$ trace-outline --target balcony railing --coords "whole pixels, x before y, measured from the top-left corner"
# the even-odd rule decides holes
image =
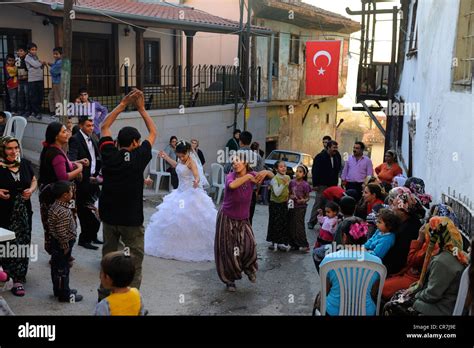
[[[388,100],[388,83],[390,63],[373,63],[360,66],[359,71],[357,89],[357,102],[364,100]]]
[[[448,186],[448,193],[442,193],[442,202],[450,206],[456,214],[459,220],[461,232],[463,236],[464,248],[466,250],[470,243],[470,241],[474,236],[474,216],[473,203],[466,196],[462,196],[459,192],[457,198],[455,190],[451,190]]]
[[[110,110],[114,108],[125,94],[132,88],[137,86],[137,80],[141,77],[146,100],[146,109],[161,109],[221,105],[234,103],[236,94],[239,102],[243,101],[244,93],[240,87],[236,89],[236,80],[238,76],[238,68],[234,66],[212,65],[199,65],[190,67],[165,65],[151,69],[150,67],[141,68],[134,65],[128,66],[123,65],[119,68],[94,66],[73,66],[71,76],[71,102],[77,97],[79,88],[86,87],[91,98],[105,106]],[[254,101],[260,101],[261,85],[261,67],[250,67],[246,73],[250,74],[249,79],[249,100]],[[0,91],[0,109],[6,110],[7,104],[5,89],[3,87]],[[48,97],[50,88],[46,87],[43,102],[43,111],[49,114]],[[44,72],[45,86],[51,86],[49,70],[45,67]]]

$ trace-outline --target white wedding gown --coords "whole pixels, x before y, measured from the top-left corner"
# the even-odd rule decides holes
[[[212,200],[203,189],[201,184],[197,189],[193,187],[194,177],[191,170],[185,165],[179,163],[176,168],[179,181],[178,188],[165,196],[162,203],[157,206],[157,211],[152,216],[145,232],[145,253],[152,256],[185,261],[214,261],[214,241],[217,211]]]

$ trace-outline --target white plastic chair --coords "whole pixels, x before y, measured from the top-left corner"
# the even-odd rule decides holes
[[[217,195],[216,204],[218,205],[221,199],[222,193],[225,187],[225,183],[224,168],[223,166],[217,163],[212,163],[211,166],[211,180],[212,182],[211,187],[215,187],[217,190]]]
[[[21,144],[25,129],[27,124],[27,120],[24,117],[20,116],[15,116],[8,119],[6,125],[4,133],[4,136],[14,136],[19,142]]]
[[[461,277],[458,294],[455,306],[453,313],[453,316],[461,316],[463,313],[467,297],[467,295],[469,287],[469,272],[470,266],[468,266],[463,272]]]
[[[4,125],[7,125],[9,120],[12,118],[12,114],[9,112],[8,111],[4,111],[4,112],[6,116],[6,124]],[[3,134],[0,134],[0,136],[2,136],[6,135],[6,126]]]
[[[0,228],[0,242],[2,242],[12,240],[16,238],[15,233],[12,231],[2,228]]]
[[[156,182],[155,193],[158,193],[160,186],[162,177],[169,177],[169,186],[168,190],[171,191],[171,175],[170,173],[165,171],[164,168],[164,159],[159,156],[159,151],[154,149],[152,151],[152,158],[150,164],[150,172],[148,172],[152,175],[156,175]],[[157,166],[159,163],[159,167]]]
[[[367,295],[372,290],[368,288],[371,280],[376,272],[379,276],[379,281],[376,308],[376,315],[378,315],[383,287],[387,272],[385,266],[371,261],[343,260],[335,260],[323,264],[320,269],[321,287],[321,302],[320,315],[326,315],[326,302],[327,296],[326,292],[327,286],[327,276],[330,271],[335,271],[340,287],[339,315],[362,316],[366,316],[366,303]]]

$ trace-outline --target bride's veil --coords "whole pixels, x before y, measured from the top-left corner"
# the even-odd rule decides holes
[[[200,179],[200,186],[201,184],[203,188],[209,187],[209,183],[206,178],[204,172],[203,167],[199,158],[195,151],[191,150],[190,153],[191,158],[193,159],[197,166]]]

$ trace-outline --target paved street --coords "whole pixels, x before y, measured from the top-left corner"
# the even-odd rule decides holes
[[[254,221],[254,229],[258,245],[258,263],[257,284],[250,283],[246,277],[237,282],[237,293],[226,293],[224,284],[219,281],[213,262],[193,263],[169,260],[145,256],[141,291],[145,304],[151,315],[310,315],[316,290],[320,283],[310,255],[297,252],[286,253],[269,251],[265,241],[268,218],[268,206],[257,205]],[[82,302],[71,304],[58,303],[53,296],[48,262],[49,256],[43,251],[43,231],[39,214],[38,197],[36,193],[33,198],[34,219],[32,240],[38,247],[39,254],[37,262],[31,262],[25,286],[27,295],[22,298],[15,297],[9,292],[2,294],[17,315],[89,315],[93,313],[97,298],[97,288],[99,284],[99,269],[101,252],[88,250],[76,245],[72,255],[77,259],[71,271],[71,287],[76,288],[85,297]],[[148,201],[145,205],[145,224],[154,212],[156,203]],[[308,232],[310,244],[315,240],[313,231]]]

